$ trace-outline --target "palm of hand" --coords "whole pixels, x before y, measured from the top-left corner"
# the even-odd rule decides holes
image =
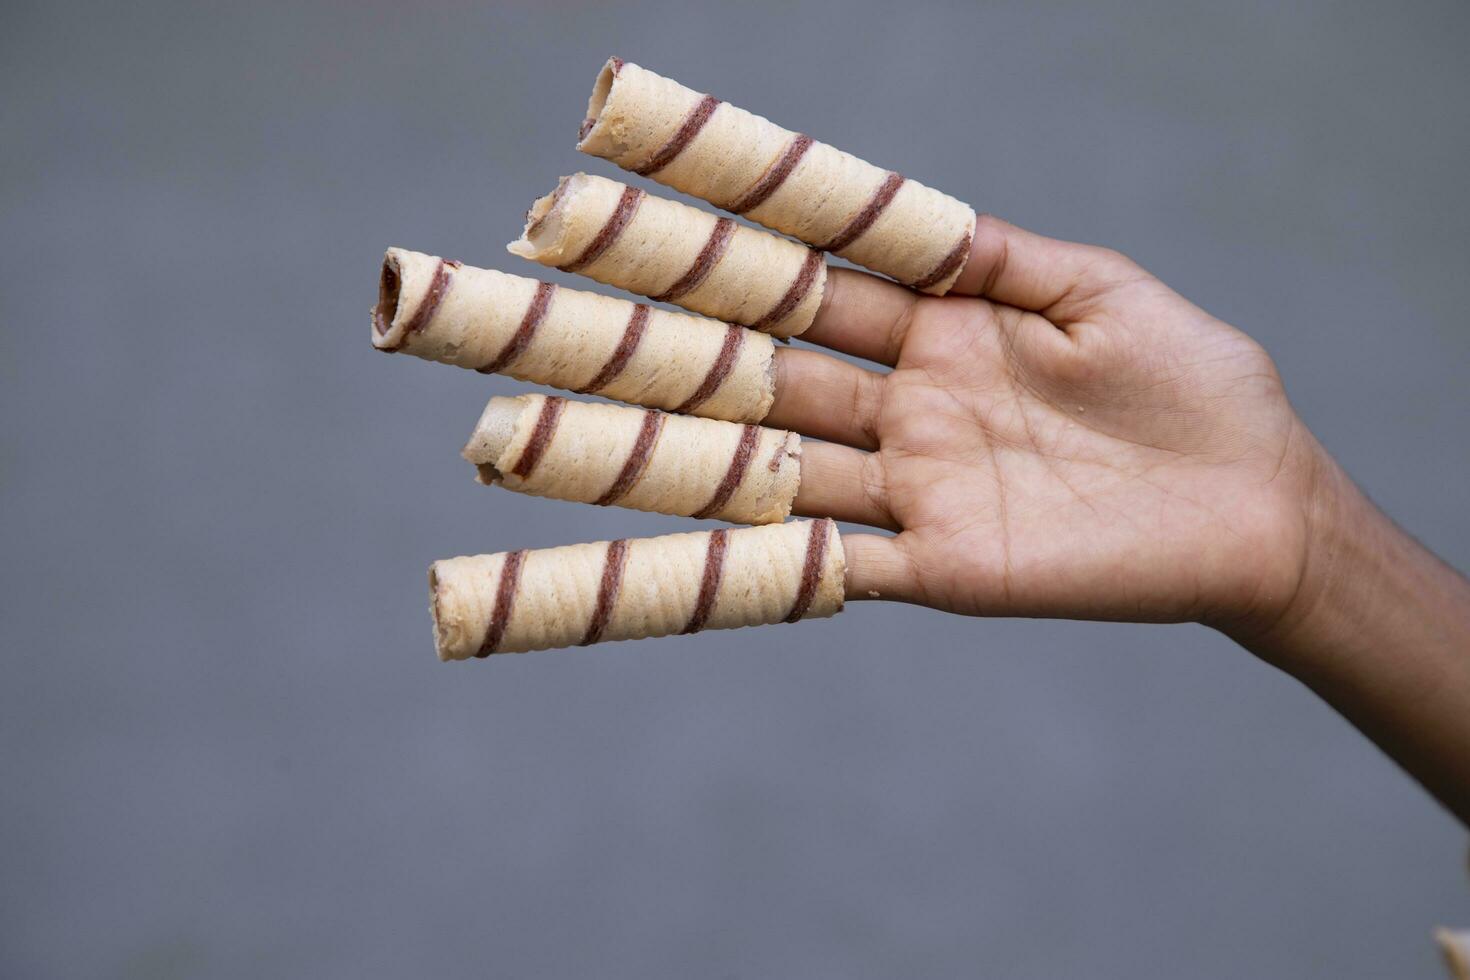
[[[1165,621],[1229,620],[1288,602],[1301,568],[1276,556],[1300,554],[1307,524],[1301,503],[1310,474],[1309,438],[1296,420],[1269,357],[1252,340],[1194,307],[1136,268],[1073,293],[1041,314],[970,298],[919,299],[906,314],[896,368],[882,379],[873,433],[879,446],[868,468],[901,535],[895,540],[910,563],[918,601],[964,613]]]

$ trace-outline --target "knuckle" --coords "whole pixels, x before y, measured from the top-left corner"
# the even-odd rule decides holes
[[[886,363],[896,363],[901,356],[905,341],[912,326],[915,313],[920,301],[916,295],[906,305],[891,327],[882,352]]]
[[[1139,263],[1122,251],[1111,247],[1094,247],[1094,265],[1097,270],[1110,278],[1118,279],[1134,277],[1143,271]]]
[[[977,240],[982,238],[1003,237],[1005,232],[1010,226],[1008,222],[989,212],[977,213],[975,236]]]
[[[977,215],[973,250],[979,256],[984,273],[981,295],[987,295],[994,289],[1004,273],[1009,257],[1009,223],[989,213]]]
[[[870,454],[863,459],[859,468],[859,481],[866,502],[873,513],[884,518],[888,517],[886,474],[880,456],[876,454]]]
[[[851,422],[853,429],[872,445],[878,445],[877,431],[882,399],[882,376],[863,371],[858,377],[853,387],[853,398],[851,408]]]

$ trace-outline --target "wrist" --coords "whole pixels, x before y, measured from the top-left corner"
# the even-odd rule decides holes
[[[1214,626],[1258,656],[1288,672],[1299,675],[1310,668],[1312,644],[1306,638],[1331,636],[1344,627],[1345,613],[1353,609],[1355,600],[1349,593],[1372,582],[1371,568],[1381,557],[1383,536],[1396,530],[1309,433],[1310,446],[1305,452],[1303,490],[1300,504],[1303,533],[1290,554],[1283,554],[1278,560],[1294,569],[1291,591],[1279,602],[1254,609],[1250,614]]]
[[[1275,619],[1236,623],[1222,630],[1264,660],[1300,680],[1338,710],[1433,793],[1463,821],[1470,825],[1470,616],[1470,582],[1431,553],[1374,506],[1324,452],[1309,509],[1310,517],[1298,586]]]

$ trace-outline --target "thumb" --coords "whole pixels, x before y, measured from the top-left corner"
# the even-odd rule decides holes
[[[1047,314],[1065,307],[1070,300],[1093,296],[1122,280],[1135,277],[1142,271],[1128,258],[1115,250],[1050,238],[1020,228],[992,215],[978,216],[970,256],[949,294],[978,296],[1018,308]]]

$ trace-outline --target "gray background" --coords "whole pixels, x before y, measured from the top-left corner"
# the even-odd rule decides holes
[[[1470,266],[1468,9],[1462,4],[1170,3],[1114,6],[689,3],[601,5],[6,5],[0,41],[0,448],[3,477],[0,603],[0,973],[7,977],[837,977],[1438,976],[1430,927],[1470,920],[1463,831],[1361,737],[1300,687],[1204,629],[961,619],[913,608],[862,603],[832,622],[440,666],[431,653],[424,569],[437,556],[679,530],[689,522],[519,497],[476,487],[456,453],[485,398],[516,385],[370,349],[367,317],[381,251],[394,243],[534,275],[502,252],[529,201],[576,168],[616,175],[571,147],[596,68],[615,52],[924,180],[1041,232],[1117,245],[1272,349],[1309,424],[1387,510],[1461,568],[1470,563],[1465,424]]]

